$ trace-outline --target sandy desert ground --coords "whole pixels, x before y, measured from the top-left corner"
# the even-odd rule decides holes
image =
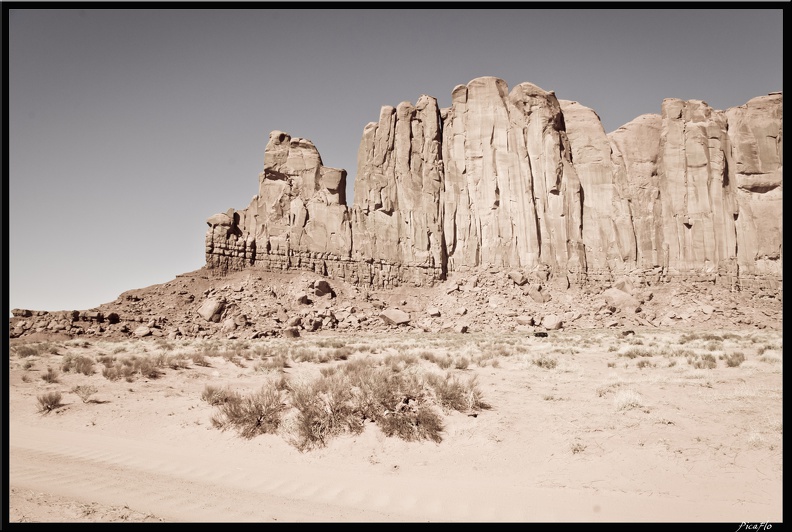
[[[635,330],[634,336],[611,330],[552,331],[546,339],[527,334],[454,334],[314,335],[300,338],[227,341],[143,339],[125,341],[49,339],[43,342],[12,340],[10,357],[9,428],[10,521],[144,521],[231,522],[320,521],[749,522],[782,521],[782,333],[774,330]],[[408,394],[380,419],[423,406],[442,419],[441,440],[407,441],[384,433],[378,421],[356,419],[360,431],[325,428],[326,441],[305,440],[294,394],[320,382],[351,375],[353,366],[381,376],[398,375],[421,391]],[[235,427],[216,428],[224,392],[248,396],[264,386],[277,391],[279,424],[258,426],[273,431],[245,439]],[[332,409],[334,392],[328,387],[319,408]],[[39,399],[58,391],[62,396],[45,409]],[[450,389],[459,391],[456,405],[444,395]],[[359,386],[345,396],[348,403],[361,392]]]

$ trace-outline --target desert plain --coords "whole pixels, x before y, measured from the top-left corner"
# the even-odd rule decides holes
[[[10,522],[128,521],[237,522],[313,521],[744,522],[782,521],[782,335],[780,330],[634,328],[557,330],[542,338],[523,332],[426,333],[394,330],[377,333],[322,333],[296,338],[218,339],[93,339],[41,334],[10,340],[9,442]],[[253,424],[233,424],[222,408],[234,394],[238,404],[270,400],[269,407]]]

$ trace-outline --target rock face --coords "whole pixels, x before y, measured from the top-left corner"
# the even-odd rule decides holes
[[[645,284],[668,281],[722,283],[734,289],[781,291],[782,253],[782,93],[755,98],[740,107],[718,112],[699,100],[665,99],[659,115],[643,115],[608,135],[595,111],[526,82],[509,91],[505,81],[487,76],[453,88],[451,108],[439,109],[434,98],[422,95],[414,106],[408,102],[381,108],[379,120],[365,126],[359,149],[354,204],[348,207],[344,196],[346,171],[324,167],[312,142],[274,130],[268,142],[257,195],[246,209],[217,214],[207,219],[206,255],[208,268],[236,270],[252,267],[268,270],[302,269],[372,288],[430,285],[457,272],[510,271],[522,282],[529,274],[553,287],[610,283],[626,275]]]

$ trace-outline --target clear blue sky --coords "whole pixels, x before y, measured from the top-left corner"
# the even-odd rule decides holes
[[[357,149],[365,123],[377,120],[380,107],[431,95],[448,107],[452,88],[485,74],[502,78],[512,87],[525,80],[596,110],[608,132],[644,113],[659,113],[663,98],[702,99],[718,110],[741,105],[751,98],[782,89],[782,9],[732,10],[470,10],[458,8],[439,10],[131,10],[11,10],[9,18],[9,306],[46,310],[85,309],[113,300],[123,291],[163,282],[204,265],[205,219],[216,212],[245,208],[255,193],[269,131],[277,129],[314,141],[326,165],[347,169],[351,186],[355,174]]]

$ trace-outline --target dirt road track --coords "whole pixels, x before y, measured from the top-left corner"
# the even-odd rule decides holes
[[[309,464],[266,463],[261,456],[248,452],[225,456],[208,448],[205,452],[188,451],[153,442],[12,424],[10,428],[10,485],[99,504],[123,506],[172,521],[204,522],[221,521],[461,521],[686,521],[713,514],[714,508],[673,498],[631,494],[527,486],[517,478],[488,479],[474,483],[458,478],[435,478],[415,475],[377,476],[364,472],[324,468]],[[724,520],[739,520],[738,516],[724,515]]]

